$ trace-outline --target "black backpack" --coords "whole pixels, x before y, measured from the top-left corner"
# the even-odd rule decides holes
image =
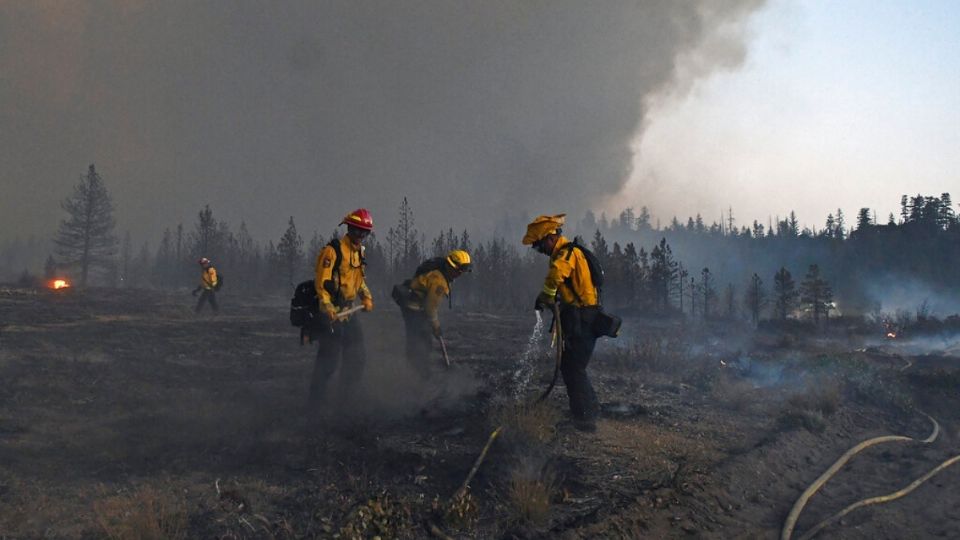
[[[414,294],[410,286],[412,279],[406,279],[402,284],[394,285],[391,295],[394,300],[401,308],[405,308],[408,303],[413,299]],[[446,257],[435,257],[426,260],[419,265],[415,271],[415,277],[422,275],[434,270],[440,270],[444,268],[446,264]],[[452,308],[452,296],[447,298]]]
[[[320,316],[319,298],[317,294],[315,280],[308,280],[297,285],[290,303],[290,319],[291,325],[301,328],[301,346],[306,339],[310,337],[310,331],[316,329],[323,321]],[[334,273],[339,274],[339,270],[342,259],[342,253],[340,247],[339,239],[335,238],[328,243],[335,251]],[[339,287],[332,279],[322,284],[333,298],[335,303],[339,303]],[[361,265],[366,263],[361,254]]]
[[[297,285],[290,303],[290,321],[293,326],[300,327],[307,327],[319,317],[319,299],[316,292],[314,280],[308,280]]]
[[[560,249],[568,251],[566,256],[568,260],[572,255],[573,248],[579,249],[583,254],[586,260],[591,276],[591,280],[597,291],[598,301],[599,301],[604,283],[604,271],[600,262],[595,254],[580,243],[579,236]]]
[[[602,306],[601,297],[602,287],[604,283],[604,272],[601,263],[594,253],[581,244],[579,238],[575,238],[571,243],[562,247],[567,251],[567,259],[571,256],[574,248],[579,249],[585,257],[591,276],[591,280],[597,292],[598,308],[594,316],[592,327],[595,336],[617,337],[623,321],[619,316],[605,312]]]
[[[441,270],[446,264],[446,257],[435,257],[426,260],[417,267],[415,273],[415,277],[429,272],[435,270]]]

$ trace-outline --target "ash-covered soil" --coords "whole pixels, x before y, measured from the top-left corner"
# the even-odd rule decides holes
[[[601,341],[590,368],[604,411],[595,433],[576,432],[567,419],[562,381],[543,407],[522,407],[547,386],[554,367],[548,343],[528,346],[534,315],[443,312],[452,366],[422,383],[403,360],[402,323],[398,312],[383,299],[375,313],[362,315],[369,350],[363,389],[340,393],[324,411],[304,409],[315,349],[298,345],[297,330],[287,322],[287,299],[221,296],[221,315],[194,314],[189,294],[123,290],[51,291],[0,288],[0,538],[311,538],[316,537],[775,538],[798,495],[847,449],[865,438],[893,433],[924,439],[932,429],[926,412],[940,422],[941,434],[932,444],[888,443],[861,452],[809,502],[796,527],[799,534],[855,500],[898,490],[960,450],[960,376],[954,341],[922,347],[856,337],[755,334],[737,325],[687,326],[628,319],[622,338]],[[960,538],[960,468],[946,470],[903,499],[855,511],[820,535],[825,538]],[[464,498],[451,502],[492,430],[505,424]],[[527,360],[533,368],[528,386],[518,389]]]

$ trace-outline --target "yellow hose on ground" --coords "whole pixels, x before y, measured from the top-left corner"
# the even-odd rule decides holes
[[[781,540],[790,540],[797,521],[802,510],[810,498],[855,455],[866,448],[885,442],[903,442],[918,441],[912,437],[887,435],[866,440],[849,449],[826,471],[811,484],[801,495],[795,503],[784,524],[781,534]],[[932,421],[934,427],[930,436],[918,442],[928,444],[934,441],[939,433],[939,424],[931,416],[921,413]]]
[[[818,524],[803,535],[799,540],[809,540],[815,536],[823,529],[834,523],[856,509],[866,506],[892,501],[905,496],[934,476],[960,460],[960,454],[946,460],[936,467],[932,469],[924,475],[905,487],[897,491],[885,495],[864,499],[852,504],[825,520]]]

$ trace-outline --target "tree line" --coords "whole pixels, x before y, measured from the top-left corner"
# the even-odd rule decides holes
[[[948,195],[903,197],[899,219],[892,214],[880,225],[871,209],[861,208],[852,227],[841,210],[829,213],[822,228],[801,227],[796,214],[738,227],[730,208],[708,226],[699,214],[683,223],[674,217],[666,227],[652,223],[648,209],[624,209],[614,220],[588,212],[565,233],[576,236],[597,255],[606,272],[603,302],[616,312],[705,319],[783,319],[802,316],[819,323],[838,313],[836,299],[865,311],[873,307],[861,284],[882,275],[902,275],[944,288],[960,286],[960,226]],[[113,286],[176,288],[193,285],[198,257],[210,257],[229,280],[229,289],[244,293],[292,291],[293,285],[312,276],[317,252],[338,233],[313,232],[305,240],[291,215],[282,237],[262,243],[254,238],[243,221],[235,228],[216,218],[209,204],[199,208],[193,224],[166,227],[153,250],[147,242],[135,249],[128,234],[117,240],[111,199],[93,164],[62,205],[65,215],[54,241],[56,249],[44,265],[47,277],[67,271],[82,284],[92,279]],[[398,207],[394,224],[369,237],[366,247],[368,280],[378,297],[385,300],[392,285],[408,277],[424,258],[441,255],[452,249],[465,249],[473,255],[475,272],[455,284],[454,303],[476,309],[524,309],[543,276],[547,259],[519,246],[515,238],[494,237],[479,241],[467,231],[441,230],[429,239],[417,227],[413,207],[405,197]]]

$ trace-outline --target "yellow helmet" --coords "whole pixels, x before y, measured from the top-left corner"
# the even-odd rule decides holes
[[[559,214],[555,215],[542,215],[533,220],[527,227],[527,231],[522,240],[522,244],[527,245],[532,245],[549,235],[558,232],[561,228],[565,221],[565,214]]]
[[[462,272],[471,272],[471,259],[468,253],[463,250],[454,250],[449,252],[446,258],[447,263],[453,268]]]

